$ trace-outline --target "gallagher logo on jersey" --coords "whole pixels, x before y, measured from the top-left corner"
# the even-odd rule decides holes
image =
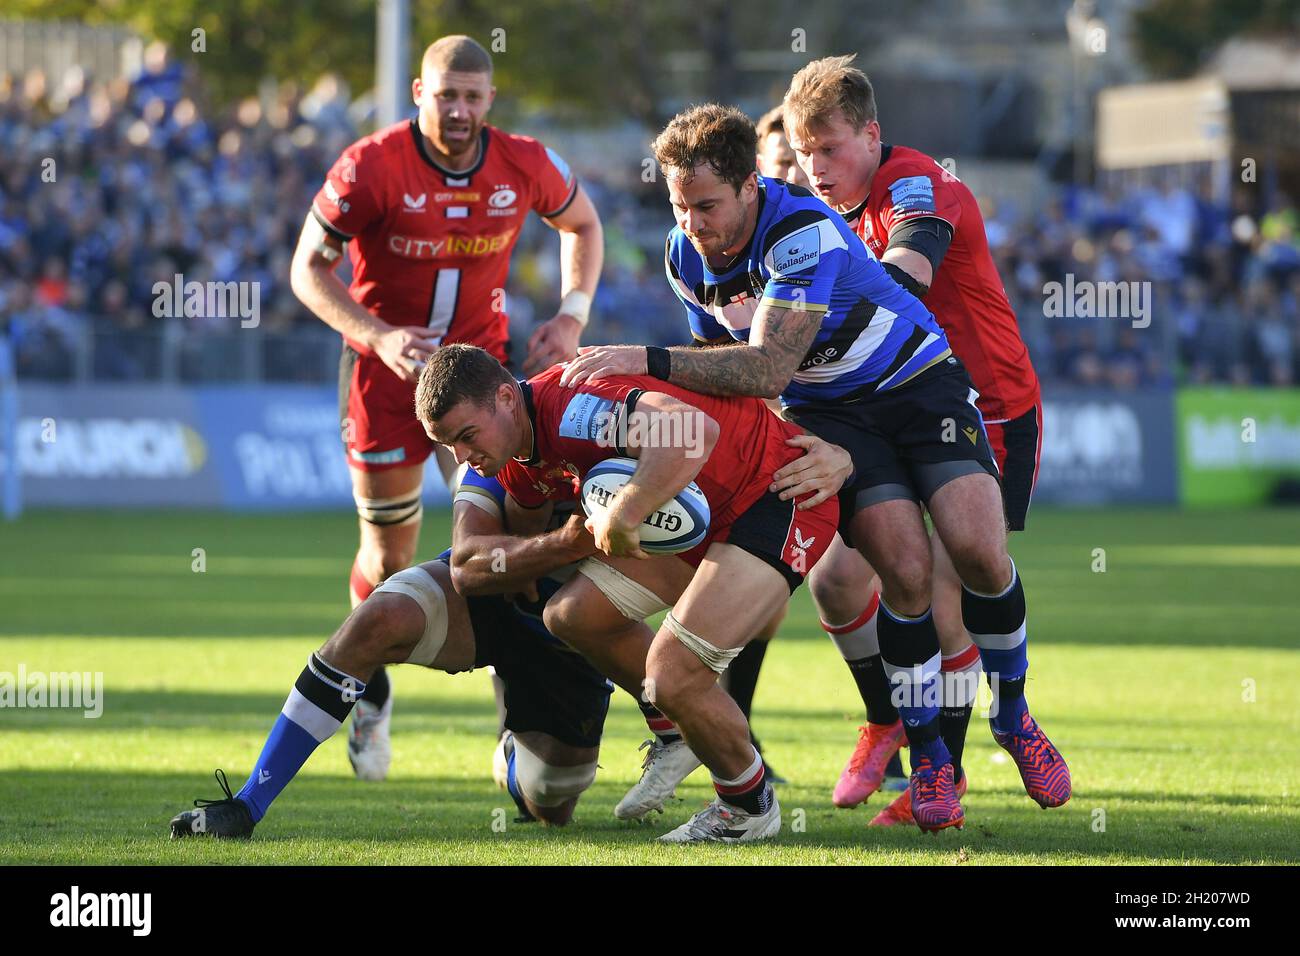
[[[814,224],[799,230],[776,244],[771,253],[772,262],[771,271],[773,275],[782,275],[789,272],[798,272],[815,266],[820,258],[820,238],[818,225]]]
[[[916,212],[928,212],[932,213],[936,210],[932,181],[926,176],[901,177],[889,186],[893,206],[897,211]]]

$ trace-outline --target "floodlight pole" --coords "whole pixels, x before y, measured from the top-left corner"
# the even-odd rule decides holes
[[[397,122],[405,116],[410,106],[409,42],[410,22],[408,0],[378,0],[377,13],[375,81],[376,103],[376,127],[381,128]]]

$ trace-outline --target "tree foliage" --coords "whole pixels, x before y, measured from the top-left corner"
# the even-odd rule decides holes
[[[1195,73],[1226,39],[1242,35],[1272,36],[1287,35],[1293,38],[1300,34],[1300,0],[1155,0],[1149,5],[1135,12],[1133,24],[1135,41],[1141,58],[1154,75],[1165,78],[1181,78]]]

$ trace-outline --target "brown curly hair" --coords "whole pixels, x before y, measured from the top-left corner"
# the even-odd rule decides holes
[[[710,103],[693,107],[675,116],[652,143],[654,157],[666,176],[689,182],[697,166],[707,164],[719,178],[730,184],[737,193],[747,178],[755,172],[757,159],[757,136],[752,120],[737,108]]]

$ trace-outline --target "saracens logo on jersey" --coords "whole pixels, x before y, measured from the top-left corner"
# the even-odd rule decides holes
[[[518,214],[518,209],[513,205],[517,202],[518,195],[516,191],[508,185],[498,185],[488,199],[487,216],[512,216]]]

